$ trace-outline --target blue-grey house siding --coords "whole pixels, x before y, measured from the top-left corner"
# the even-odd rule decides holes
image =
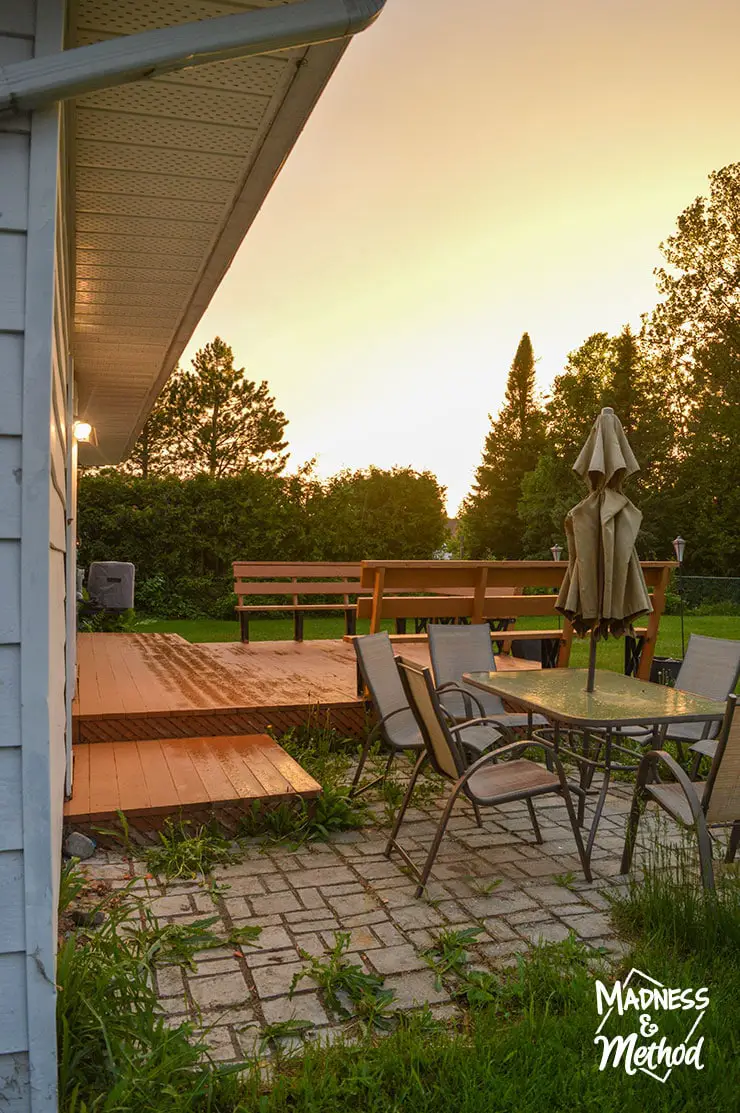
[[[64,276],[64,222],[59,170],[62,113],[56,108],[24,117],[0,118],[0,371],[2,387],[0,410],[0,1003],[0,1113],[51,1113],[56,1107],[55,985],[56,915],[65,765],[65,615],[66,485],[68,446],[66,299]],[[0,65],[61,49],[65,0],[15,0],[0,5]]]

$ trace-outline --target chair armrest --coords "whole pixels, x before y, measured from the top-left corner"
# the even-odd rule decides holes
[[[413,713],[409,707],[400,707],[388,713],[379,720],[373,727],[368,738],[372,739],[377,733],[381,731],[387,722],[395,716],[403,712],[409,711],[413,716]]]
[[[452,692],[456,692],[462,695],[466,715],[470,717],[472,714],[472,705],[475,704],[480,716],[485,716],[485,709],[479,699],[466,689],[454,682],[449,682],[436,689],[437,694]]]
[[[696,791],[696,782],[692,782],[684,770],[670,754],[661,750],[653,750],[646,753],[643,757],[638,768],[636,783],[636,790],[646,787],[648,772],[660,762],[666,766],[671,771],[682,790],[691,810],[693,819],[697,821],[703,813],[702,804]],[[702,790],[704,785],[702,781]]]

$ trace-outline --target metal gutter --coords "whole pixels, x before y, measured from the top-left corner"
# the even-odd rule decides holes
[[[0,113],[17,113],[31,110],[98,90],[147,79],[201,64],[301,47],[350,37],[364,30],[376,20],[385,6],[386,0],[305,0],[275,8],[246,12],[148,31],[0,67]]]

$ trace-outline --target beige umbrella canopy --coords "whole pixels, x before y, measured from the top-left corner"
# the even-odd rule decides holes
[[[592,640],[589,670],[588,690],[592,692],[597,638],[630,634],[634,619],[653,610],[635,547],[642,515],[622,491],[622,482],[640,469],[619,420],[611,408],[604,408],[597,419],[573,469],[589,486],[589,494],[568,513],[564,522],[570,562],[555,607],[570,621],[579,637],[591,632]]]

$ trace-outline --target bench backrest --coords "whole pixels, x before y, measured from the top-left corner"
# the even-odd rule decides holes
[[[235,561],[233,565],[234,589],[241,605],[243,599],[248,597],[265,596],[285,597],[297,605],[300,596],[341,596],[347,604],[351,595],[368,594],[370,589],[362,588],[360,583],[361,567],[359,563],[337,562],[257,562]]]
[[[370,618],[370,633],[379,631],[382,619],[413,618],[441,619],[467,618],[475,624],[498,618],[554,616],[556,597],[568,567],[568,561],[385,561],[367,560],[361,566],[361,587],[372,590],[372,596],[358,599],[358,618]],[[672,562],[650,561],[641,563],[647,586],[652,590],[653,613],[649,617],[638,673],[643,680],[648,677],[670,572],[676,565]],[[562,667],[568,663],[573,632],[570,622],[563,620],[563,638],[558,662]],[[531,595],[517,594],[525,588],[548,588],[547,594]],[[413,598],[399,593],[417,592]]]

